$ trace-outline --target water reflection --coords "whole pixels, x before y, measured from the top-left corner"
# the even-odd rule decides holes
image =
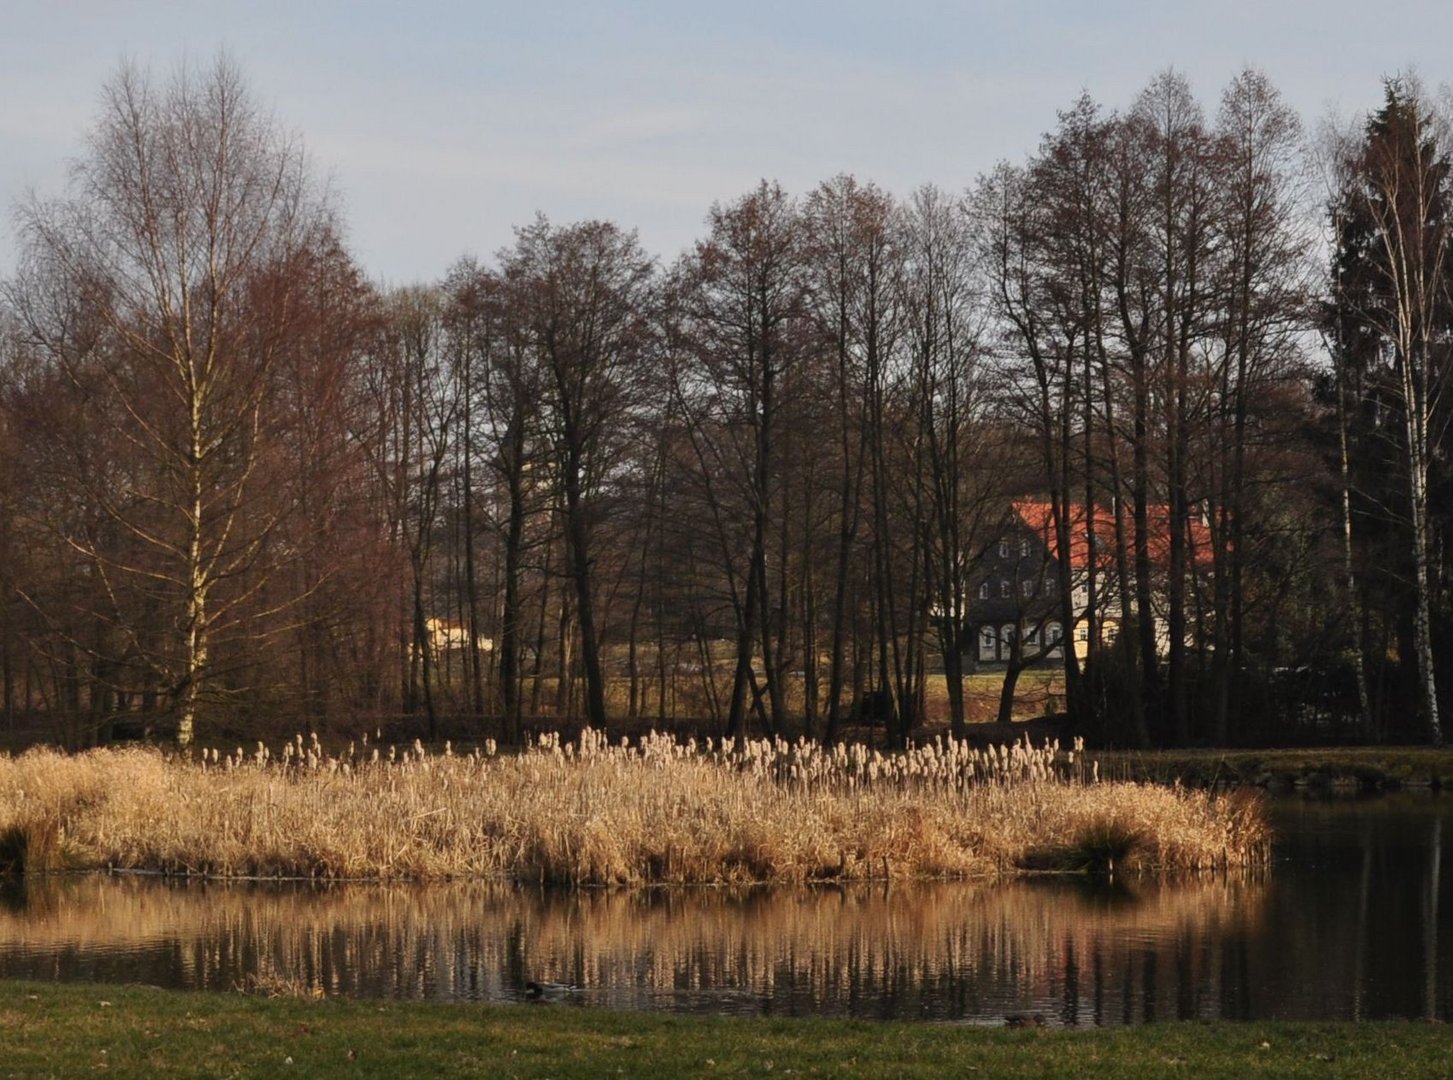
[[[1285,800],[1276,805],[1276,823],[1281,835],[1268,898],[1268,940],[1250,942],[1259,984],[1247,1010],[1253,1014],[1369,1019],[1393,1017],[1453,1020],[1449,975],[1453,965],[1450,905],[1440,903],[1442,850],[1453,799],[1427,794],[1363,800]]]
[[[772,891],[545,892],[475,885],[402,888],[168,883],[150,879],[84,877],[30,883],[9,896],[0,918],[0,975],[59,979],[119,980],[223,990],[258,975],[298,982],[330,995],[518,1000],[529,979],[582,986],[566,1000],[618,1007],[947,1019],[999,1018],[1009,1011],[1034,1011],[1069,1024],[1220,1014],[1223,960],[1205,941],[1252,932],[1265,886],[1216,880],[1174,889],[1095,888],[1062,882]],[[1178,987],[1174,999],[1163,999],[1162,987]]]
[[[991,885],[924,885],[813,890],[554,892],[475,884],[414,887],[170,883],[146,878],[81,877],[29,882],[0,893],[0,976],[119,981],[219,990],[259,978],[284,980],[329,995],[520,1001],[530,979],[580,986],[561,1000],[580,1005],[737,1013],[821,1014],[998,1022],[1009,1013],[1037,1013],[1053,1024],[1108,1024],[1195,1018],[1431,1016],[1449,1020],[1449,905],[1439,905],[1443,819],[1450,804],[1428,799],[1370,804],[1286,803],[1276,809],[1281,838],[1273,871],[1260,879],[1107,886],[1053,879]]]

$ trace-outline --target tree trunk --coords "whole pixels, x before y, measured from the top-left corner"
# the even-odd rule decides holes
[[[604,677],[597,634],[590,566],[589,536],[582,503],[580,463],[572,456],[567,459],[564,475],[567,525],[570,535],[569,551],[572,576],[575,590],[576,609],[587,694],[587,722],[594,730],[605,731],[607,727]]]
[[[504,715],[504,741],[510,745],[520,745],[523,736],[521,677],[521,641],[523,629],[522,601],[520,593],[525,515],[524,495],[520,471],[516,465],[518,458],[513,455],[506,471],[509,503],[504,556],[504,605],[501,627],[499,674]],[[517,432],[512,441],[517,451],[523,438]]]

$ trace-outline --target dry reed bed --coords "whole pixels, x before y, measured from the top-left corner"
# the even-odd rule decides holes
[[[1119,871],[1183,871],[1253,865],[1266,860],[1269,834],[1257,800],[1157,786],[1104,782],[1072,751],[1021,744],[984,751],[943,739],[897,756],[862,749],[760,741],[737,748],[650,736],[636,746],[614,745],[588,731],[576,745],[547,736],[517,755],[496,755],[491,746],[465,754],[355,748],[334,755],[300,736],[280,752],[210,754],[195,762],[140,749],[95,751],[71,757],[43,749],[0,759],[0,841],[29,869],[118,867],[215,876],[416,879],[496,877],[570,884],[796,882],[904,877],[989,877],[1024,869],[1112,868]]]

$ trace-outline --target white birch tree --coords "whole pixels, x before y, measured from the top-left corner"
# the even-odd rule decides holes
[[[311,185],[302,151],[256,105],[239,72],[224,56],[203,73],[182,67],[165,85],[127,66],[105,87],[99,115],[64,197],[32,201],[21,209],[22,265],[10,294],[30,336],[86,405],[85,422],[107,432],[106,444],[130,460],[127,469],[89,471],[107,479],[88,492],[103,527],[65,532],[64,541],[88,559],[109,600],[106,615],[128,641],[128,653],[151,668],[174,713],[178,745],[189,746],[216,663],[217,636],[255,617],[286,501],[268,497],[275,479],[271,450],[273,364],[288,340],[299,257],[329,224],[324,205]],[[71,298],[63,309],[53,302],[57,294]]]

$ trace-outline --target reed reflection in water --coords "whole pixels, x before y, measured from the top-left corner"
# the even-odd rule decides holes
[[[1259,932],[1267,885],[1243,879],[1113,888],[1052,879],[993,885],[925,884],[829,889],[545,891],[475,884],[404,887],[170,882],[147,878],[91,876],[31,881],[7,893],[0,909],[0,976],[138,982],[213,991],[271,979],[324,995],[519,1001],[529,980],[579,986],[561,998],[573,1004],[694,1011],[1000,1021],[1011,1013],[1038,1013],[1049,1023],[1098,1024],[1237,1015],[1246,995],[1244,943]]]

